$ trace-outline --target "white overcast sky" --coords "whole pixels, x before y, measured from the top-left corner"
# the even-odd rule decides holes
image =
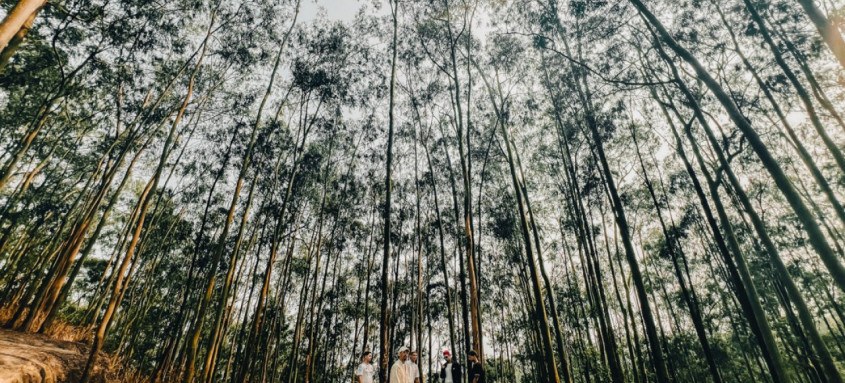
[[[303,0],[301,6],[301,16],[303,21],[311,21],[315,19],[320,12],[325,12],[327,19],[332,20],[349,21],[353,19],[358,10],[367,2],[372,2],[372,0]]]

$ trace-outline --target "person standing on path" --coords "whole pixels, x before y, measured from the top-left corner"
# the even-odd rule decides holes
[[[371,362],[372,360],[372,356],[371,352],[367,351],[362,354],[360,359],[360,363],[355,372],[356,379],[356,383],[374,383],[374,373],[375,369]]]
[[[409,376],[408,369],[405,363],[408,357],[408,347],[403,346],[398,349],[398,359],[391,368],[389,378],[389,383],[413,383]]]
[[[457,361],[453,361],[452,355],[449,350],[444,350],[443,354],[445,361],[441,370],[440,376],[444,383],[461,383],[462,372],[461,366]]]

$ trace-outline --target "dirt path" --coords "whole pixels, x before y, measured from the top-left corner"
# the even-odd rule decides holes
[[[79,343],[55,340],[43,335],[15,332],[0,329],[0,383],[69,383],[78,381],[85,365],[87,354],[87,346]],[[101,376],[93,380],[100,383],[105,381]]]

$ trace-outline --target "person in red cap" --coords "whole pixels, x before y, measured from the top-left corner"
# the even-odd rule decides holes
[[[461,365],[457,361],[453,361],[452,355],[448,349],[443,351],[443,355],[445,359],[445,362],[442,367],[441,371],[440,376],[444,383],[460,383],[462,375]]]

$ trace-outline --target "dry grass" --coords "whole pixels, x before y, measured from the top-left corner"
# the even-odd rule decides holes
[[[109,355],[103,355],[103,361],[106,368],[105,376],[107,382],[118,383],[147,383],[150,381],[148,376],[145,375],[133,368],[128,367],[128,363],[125,363],[122,358]]]
[[[90,331],[88,328],[81,326],[76,326],[60,320],[54,320],[51,326],[44,331],[44,334],[53,339],[74,342],[89,344],[92,336]],[[13,315],[17,307],[7,306],[0,309],[0,323],[6,323]],[[25,310],[21,318],[25,317],[26,311]]]
[[[55,321],[51,326],[47,328],[44,334],[54,339],[89,344],[92,336],[90,330],[84,327],[76,326],[60,321]]]
[[[6,307],[0,307],[0,324],[2,324],[9,320],[12,316],[14,312],[14,307],[8,306],[4,306]]]

